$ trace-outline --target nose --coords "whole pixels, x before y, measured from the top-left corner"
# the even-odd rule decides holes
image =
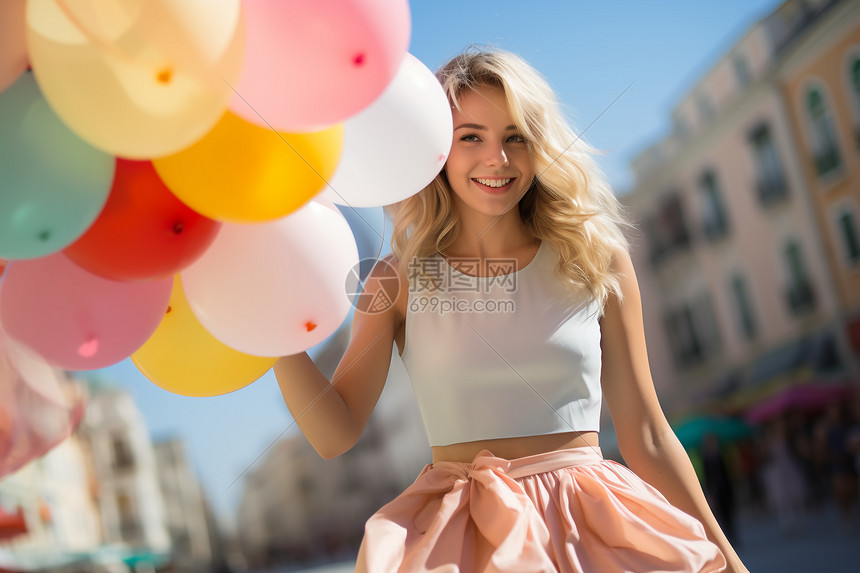
[[[504,146],[501,144],[488,146],[487,150],[487,154],[485,158],[485,162],[487,166],[507,166],[509,162]]]

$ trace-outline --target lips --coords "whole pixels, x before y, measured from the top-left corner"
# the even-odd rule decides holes
[[[506,192],[512,185],[516,178],[472,178],[471,180],[482,189],[487,192],[497,194]]]

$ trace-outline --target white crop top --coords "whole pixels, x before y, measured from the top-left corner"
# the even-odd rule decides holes
[[[517,271],[498,260],[490,265],[490,276],[477,277],[457,271],[438,254],[419,262],[423,276],[410,269],[409,294],[402,359],[410,377],[431,447],[471,441],[581,431],[598,431],[601,403],[599,305],[590,297],[578,300],[553,272],[557,256],[549,244],[544,241],[532,261]],[[427,276],[438,285],[438,289],[428,288]]]

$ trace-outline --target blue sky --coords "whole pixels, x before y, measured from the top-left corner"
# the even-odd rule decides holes
[[[752,24],[780,4],[776,0],[672,1],[656,2],[632,1],[493,1],[413,0],[411,53],[433,70],[470,44],[490,45],[519,53],[547,77],[579,131],[593,122],[583,137],[608,154],[599,159],[611,183],[622,194],[632,186],[628,165],[633,156],[668,130],[671,110],[683,95]],[[192,398],[172,394],[147,381],[128,360],[100,373],[128,390],[142,411],[153,438],[177,436],[183,439],[193,464],[218,514],[225,518],[235,511],[243,486],[241,479],[233,483],[292,422],[271,372],[246,388],[222,397]]]

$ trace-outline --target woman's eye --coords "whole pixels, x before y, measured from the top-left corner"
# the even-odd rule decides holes
[[[480,141],[480,139],[477,134],[468,134],[461,137],[460,140],[469,142]]]
[[[525,143],[526,141],[524,137],[518,134],[515,135],[510,135],[512,136],[508,137],[507,142],[512,143]]]

